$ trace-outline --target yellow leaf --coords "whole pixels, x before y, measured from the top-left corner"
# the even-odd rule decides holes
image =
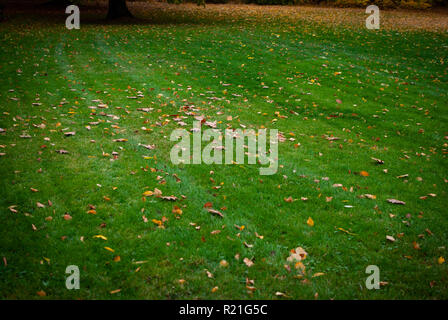
[[[104,240],[108,240],[107,239],[105,236],[101,235],[96,235],[92,237],[95,238],[99,238]]]
[[[356,236],[358,234],[352,233],[342,228],[338,227],[337,229],[350,235]]]
[[[111,252],[114,252],[115,250],[109,247],[105,247],[103,248]]]
[[[162,221],[160,220],[152,219],[152,221],[153,223],[158,225],[159,226],[163,225],[162,224]]]
[[[314,222],[312,218],[310,216],[307,221],[307,224],[312,227],[314,226]]]
[[[311,277],[317,277],[325,275],[325,273],[319,272],[317,273],[316,273]]]
[[[143,194],[143,196],[152,196],[153,195],[153,191],[147,190],[149,191],[145,191]]]
[[[295,264],[295,268],[298,269],[302,270],[301,271],[301,272],[305,272],[305,268],[306,269],[304,264],[302,262],[298,262]]]
[[[443,264],[445,261],[445,260],[442,256],[438,258],[438,262],[439,264]]]
[[[119,256],[115,256],[113,259],[114,262],[118,262],[121,261],[121,257]]]
[[[172,210],[172,213],[180,215],[182,214],[182,210],[177,206],[175,205]]]
[[[110,291],[110,294],[114,294],[120,292],[121,290],[122,289],[118,289],[116,290]]]

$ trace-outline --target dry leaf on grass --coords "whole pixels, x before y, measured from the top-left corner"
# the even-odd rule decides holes
[[[307,252],[301,247],[296,247],[298,248],[293,249],[290,251],[290,255],[287,259],[288,262],[300,261],[305,260],[307,256]]]
[[[223,218],[224,217],[222,213],[220,211],[213,209],[207,209],[208,212],[214,215],[216,215]]]
[[[395,199],[387,199],[387,202],[394,204],[404,205],[407,204],[403,201]]]
[[[243,261],[248,267],[250,267],[254,265],[254,262],[248,258],[244,258]]]

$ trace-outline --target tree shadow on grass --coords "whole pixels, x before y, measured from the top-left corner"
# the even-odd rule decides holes
[[[143,10],[139,10],[129,5],[129,9],[135,17],[125,17],[109,20],[106,19],[107,13],[107,6],[80,6],[81,22],[81,30],[83,25],[105,26],[109,25],[124,26],[165,25],[224,25],[233,24],[236,22],[229,19],[217,19],[210,13],[206,13],[199,14],[193,11],[178,10],[172,6],[167,8],[155,7],[147,7]],[[46,3],[37,5],[29,4],[23,4],[9,5],[5,11],[6,21],[12,23],[25,20],[29,22],[62,24],[65,25],[65,21],[68,16],[65,12],[65,6],[60,3]]]

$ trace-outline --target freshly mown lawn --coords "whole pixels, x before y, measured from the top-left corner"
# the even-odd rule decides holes
[[[0,298],[5,299],[345,299],[448,299],[447,241],[448,237],[447,183],[448,117],[448,35],[440,31],[382,29],[374,32],[363,28],[364,10],[353,11],[362,20],[347,25],[283,16],[266,17],[260,8],[245,15],[224,7],[167,7],[166,11],[151,12],[149,20],[114,24],[81,20],[81,30],[66,30],[63,13],[60,17],[19,13],[0,25],[0,231]],[[195,115],[217,122],[217,128],[278,129],[285,138],[279,145],[279,171],[273,176],[259,176],[259,165],[173,165],[168,154],[175,143],[168,140],[174,128],[191,129]],[[367,265],[380,267],[381,290],[369,290],[365,287]],[[66,266],[79,265],[81,290],[66,290]],[[301,264],[286,261],[292,249],[302,247],[308,254]],[[173,202],[144,192],[156,190],[178,198]],[[211,215],[203,205],[208,202],[225,217]],[[405,205],[389,203],[388,198],[404,201]],[[331,9],[334,16],[345,11]],[[156,145],[151,151],[141,145]],[[186,123],[182,128],[176,116]]]

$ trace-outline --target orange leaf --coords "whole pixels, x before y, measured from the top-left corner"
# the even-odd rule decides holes
[[[369,173],[366,171],[362,171],[361,170],[360,175],[365,177],[369,176]]]
[[[45,296],[46,296],[46,292],[42,290],[40,291],[39,291],[36,293],[37,295],[42,297]]]
[[[307,221],[307,224],[312,227],[314,226],[314,222],[312,218],[310,216]]]

